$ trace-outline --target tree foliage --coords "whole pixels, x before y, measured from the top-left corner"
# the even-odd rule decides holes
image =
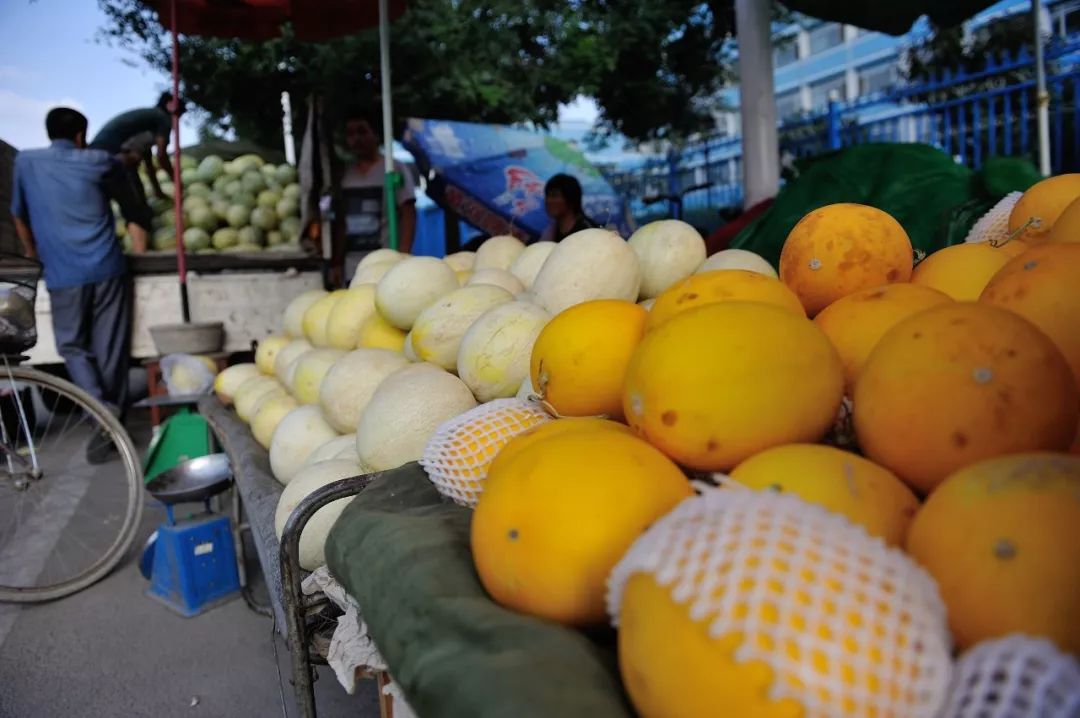
[[[710,128],[718,90],[732,77],[734,17],[733,0],[670,0],[666,2],[623,2],[619,0],[412,0],[405,14],[393,25],[391,46],[393,100],[397,117],[414,116],[496,123],[531,122],[543,125],[556,119],[558,107],[582,93],[596,98],[601,108],[599,134],[622,133],[634,140],[675,139]],[[332,106],[378,107],[380,87],[377,34],[374,30],[321,44],[298,42],[285,25],[281,38],[260,43],[197,37],[181,38],[180,62],[184,96],[205,111],[211,123],[257,142],[273,142],[280,133],[277,110],[281,91],[289,91],[295,99],[320,92]],[[170,67],[169,45],[155,12],[138,0],[98,0],[109,21],[99,36],[105,41],[132,51],[143,61],[167,74]]]

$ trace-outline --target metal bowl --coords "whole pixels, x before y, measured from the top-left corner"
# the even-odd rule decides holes
[[[182,324],[163,324],[149,327],[149,331],[159,355],[165,355],[177,353],[202,354],[219,352],[224,344],[224,326],[222,322],[191,322]]]
[[[155,498],[165,504],[172,504],[201,501],[227,489],[234,477],[227,455],[223,453],[216,453],[200,457],[183,462],[155,476],[146,486],[147,491]]]

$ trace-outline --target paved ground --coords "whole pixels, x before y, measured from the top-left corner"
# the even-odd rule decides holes
[[[193,619],[184,619],[142,594],[148,584],[138,572],[134,555],[163,517],[163,512],[148,506],[131,556],[107,578],[83,592],[50,604],[20,607],[0,604],[0,718],[139,717],[270,717],[282,715],[279,686],[283,686],[289,716],[299,716],[292,698],[286,644],[277,639],[282,684],[276,670],[270,619],[254,614],[240,598]],[[360,685],[355,696],[347,696],[325,667],[316,685],[319,716],[378,716],[374,684],[368,680]]]

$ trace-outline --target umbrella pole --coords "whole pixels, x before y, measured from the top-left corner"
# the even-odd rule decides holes
[[[182,318],[184,323],[190,322],[190,310],[186,279],[186,260],[183,237],[183,230],[180,133],[179,110],[179,71],[177,17],[177,0],[170,0],[171,19],[173,107],[171,108],[174,151],[173,171],[174,209],[174,223],[176,238],[177,264],[180,292]]]
[[[1039,169],[1044,176],[1049,176],[1051,172],[1050,144],[1049,133],[1049,105],[1050,99],[1046,86],[1046,69],[1041,22],[1043,0],[1032,0],[1031,5],[1032,24],[1034,29],[1034,47],[1036,79],[1037,135],[1038,147]]]
[[[397,210],[396,203],[396,190],[401,184],[402,178],[394,170],[392,117],[391,72],[389,50],[389,23],[388,0],[379,0],[380,69],[385,173],[384,195],[386,204],[388,237],[390,248],[395,250],[399,247]]]
[[[771,38],[771,0],[735,0],[740,76],[740,111],[741,115],[744,177],[744,206],[749,207],[775,196],[779,189],[779,158]]]

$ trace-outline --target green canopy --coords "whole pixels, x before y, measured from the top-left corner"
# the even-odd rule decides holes
[[[994,4],[998,0],[908,0],[904,2],[867,2],[863,0],[784,0],[784,5],[794,11],[825,20],[849,24],[871,30],[896,35],[906,33],[920,16],[927,15],[935,23],[941,26],[956,25],[980,11]]]

